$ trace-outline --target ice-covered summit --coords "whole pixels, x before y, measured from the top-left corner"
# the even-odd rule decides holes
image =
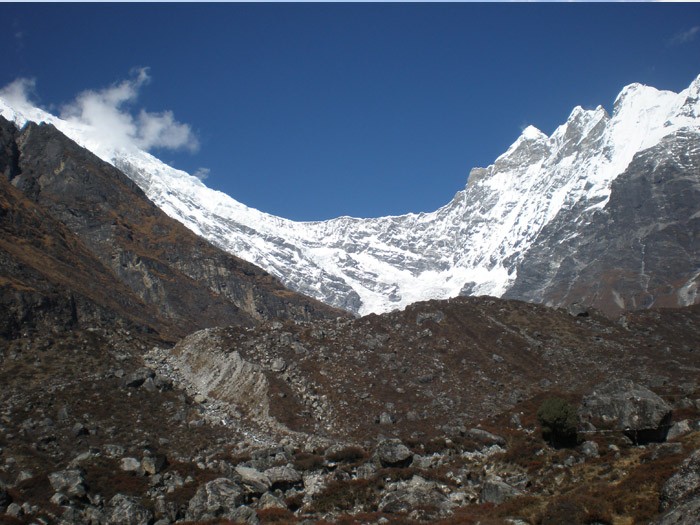
[[[13,105],[11,101],[0,99],[0,113],[20,126],[28,120],[51,123],[72,139],[125,172],[167,213],[218,246],[267,270],[292,289],[360,314],[389,311],[419,300],[453,297],[459,294],[504,295],[513,285],[531,247],[546,240],[541,236],[554,220],[584,226],[592,223],[608,204],[612,182],[626,170],[636,154],[653,147],[682,130],[700,134],[699,76],[686,91],[675,93],[637,84],[625,87],[615,101],[612,116],[600,106],[590,111],[577,106],[566,121],[549,136],[529,125],[507,151],[486,168],[473,169],[466,185],[449,203],[434,212],[368,219],[343,217],[322,222],[294,222],[247,207],[227,195],[206,187],[201,180],[165,164],[143,150],[122,150],[99,142],[88,125],[76,125],[36,108]]]

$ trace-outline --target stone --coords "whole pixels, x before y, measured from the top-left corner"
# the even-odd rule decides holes
[[[82,497],[86,495],[86,489],[85,485],[84,472],[79,469],[73,469],[69,470],[66,470],[54,472],[48,475],[49,481],[54,491],[62,493],[69,497]]]
[[[137,472],[135,473],[141,472],[142,466],[141,468],[141,463],[138,459],[131,457],[126,457],[121,459],[120,464],[120,469],[126,472]]]
[[[166,376],[160,374],[156,374],[155,379],[154,377],[153,382],[156,388],[161,391],[169,391],[173,389],[173,383],[171,379]]]
[[[687,419],[676,422],[672,425],[668,432],[667,437],[668,440],[674,439],[681,436],[691,432],[691,428]]]
[[[651,459],[652,461],[655,460],[673,455],[680,454],[683,452],[683,445],[678,442],[668,442],[659,444],[652,450]]]
[[[59,506],[63,506],[69,503],[69,498],[64,494],[60,492],[56,492],[50,499],[50,502],[55,505]]]
[[[661,510],[665,510],[682,503],[691,498],[700,495],[700,448],[689,456],[682,464],[678,471],[667,480],[662,487],[660,497],[660,506]]]
[[[238,524],[247,525],[259,525],[260,522],[256,512],[251,508],[246,506],[242,506],[232,510],[229,514],[228,518],[234,522]]]
[[[127,375],[123,378],[122,383],[125,387],[137,388],[143,385],[147,378],[151,378],[155,376],[155,372],[148,368],[143,367],[138,369],[131,373]]]
[[[629,380],[617,379],[596,386],[593,392],[583,398],[578,412],[579,422],[582,427],[588,428],[592,427],[598,430],[615,430],[622,431],[634,444],[643,444],[651,442],[661,442],[665,440],[670,424],[672,413],[671,406],[650,390]]]
[[[393,513],[407,513],[417,508],[429,509],[437,511],[442,507],[450,506],[449,500],[438,488],[436,483],[427,481],[419,476],[414,476],[411,480],[394,484],[391,488],[394,489],[385,494],[380,501],[378,508],[380,512]]]
[[[83,435],[87,435],[89,432],[87,428],[81,423],[77,423],[72,427],[71,431],[73,435],[73,436],[78,437]]]
[[[271,366],[271,370],[274,372],[283,372],[287,367],[286,363],[283,359],[279,358],[277,358],[272,361]]]
[[[472,428],[466,431],[465,436],[480,442],[487,446],[497,445],[501,447],[506,447],[506,440],[502,437],[482,429],[476,428]]]
[[[394,424],[396,421],[395,417],[391,414],[387,412],[382,412],[376,419],[377,423],[383,425],[387,425]]]
[[[70,470],[62,470],[49,474],[49,482],[54,491],[61,492],[67,496],[75,498],[82,498],[87,492],[85,488],[85,477],[83,471],[78,469],[74,469]]]
[[[186,519],[195,521],[200,520],[206,520],[218,518],[233,519],[232,514],[235,508],[245,503],[245,492],[239,484],[227,478],[218,478],[207,483],[199,487],[195,494],[189,502],[186,515]]]
[[[109,509],[106,516],[106,525],[149,525],[153,520],[153,516],[152,512],[141,505],[139,498],[134,497],[121,494],[116,494],[109,502]]]
[[[567,313],[574,317],[589,317],[589,311],[587,307],[579,303],[571,303],[567,308]]]
[[[270,489],[279,489],[286,490],[302,483],[302,475],[295,469],[288,466],[280,466],[267,469],[264,473],[270,481]]]
[[[167,459],[165,455],[161,454],[152,454],[154,455],[144,456],[141,462],[141,466],[146,474],[153,475],[160,473],[167,465]]]
[[[514,487],[506,483],[499,476],[490,476],[483,484],[480,497],[482,503],[487,503],[500,504],[511,498],[522,494],[522,492]]]
[[[597,443],[593,441],[585,441],[581,446],[581,451],[586,457],[594,458],[599,456],[599,448]]]
[[[286,504],[279,498],[268,492],[266,492],[259,499],[257,504],[257,508],[262,509],[287,509]]]
[[[697,525],[700,514],[700,496],[697,496],[670,510],[657,521],[656,520],[655,525]]]
[[[377,447],[376,452],[377,458],[384,467],[402,467],[409,466],[413,457],[413,453],[398,439],[388,439],[380,442]]]
[[[23,509],[22,508],[19,504],[13,502],[9,504],[6,510],[6,515],[17,518],[23,515],[24,513]]]
[[[265,493],[270,487],[272,483],[268,476],[254,468],[242,466],[237,466],[234,471],[241,477],[241,482],[248,492],[252,494],[257,494],[259,495]]]
[[[143,383],[140,387],[149,392],[156,392],[158,389],[152,377],[148,377]]]
[[[112,458],[121,457],[125,453],[125,449],[123,446],[114,444],[105,444],[103,447],[103,451],[106,456]]]

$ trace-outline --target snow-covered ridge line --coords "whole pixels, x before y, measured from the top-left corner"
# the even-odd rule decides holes
[[[601,107],[591,110],[575,107],[568,118],[550,137],[531,126],[489,167],[472,169],[467,186],[448,203],[434,212],[367,219],[344,217],[318,222],[295,222],[250,208],[223,193],[206,187],[199,179],[167,165],[145,151],[118,149],[96,141],[89,126],[73,124],[34,107],[13,107],[0,98],[0,113],[22,127],[27,120],[50,123],[76,142],[125,172],[168,214],[223,249],[263,267],[293,289],[360,314],[393,310],[419,300],[450,297],[463,293],[502,296],[516,277],[518,265],[547,223],[586,204],[584,215],[597,213],[608,202],[611,182],[626,168],[636,153],[657,144],[662,138],[684,128],[699,129],[700,76],[688,88],[678,94],[637,84],[625,87],[615,101],[612,117]],[[571,219],[585,223],[587,218],[578,214]]]

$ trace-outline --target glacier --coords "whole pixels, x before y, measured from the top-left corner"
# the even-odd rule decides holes
[[[461,294],[504,296],[517,278],[518,268],[546,226],[555,220],[586,224],[604,209],[610,197],[611,185],[638,153],[659,144],[661,140],[682,130],[700,133],[700,76],[679,94],[635,83],[624,88],[615,100],[611,116],[602,106],[590,110],[578,106],[550,136],[529,125],[516,141],[488,167],[471,169],[465,186],[444,206],[433,212],[365,219],[348,217],[312,222],[296,222],[253,209],[223,193],[207,187],[200,179],[166,164],[144,150],[112,146],[100,141],[90,126],[65,120],[36,107],[0,98],[0,114],[20,126],[29,121],[50,123],[70,138],[125,173],[140,186],[147,196],[170,216],[219,247],[266,270],[294,290],[359,315],[391,311],[421,300],[450,298]]]

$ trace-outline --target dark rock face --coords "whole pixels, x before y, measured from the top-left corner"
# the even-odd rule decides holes
[[[661,442],[665,440],[670,424],[672,412],[671,407],[661,398],[646,388],[627,380],[614,380],[595,387],[593,392],[583,399],[579,411],[579,419],[585,427],[590,426],[598,430],[614,430],[623,431],[635,443]]]
[[[624,173],[613,181],[610,199],[606,206],[591,215],[583,210],[591,203],[583,202],[575,221],[569,215],[554,220],[545,227],[517,269],[517,278],[504,297],[555,305],[564,305],[576,302],[594,307],[610,315],[616,315],[624,311],[659,306],[681,306],[696,303],[700,278],[697,263],[700,258],[700,179],[700,150],[697,133],[679,132],[664,139],[656,146],[637,154]]]
[[[251,325],[268,318],[310,319],[319,316],[337,317],[339,312],[310,299],[286,290],[272,277],[254,266],[221,251],[169,218],[146,198],[143,192],[126,176],[65,137],[52,126],[29,123],[20,131],[0,117],[0,170],[4,175],[2,183],[3,197],[2,227],[15,238],[5,235],[0,258],[6,280],[2,300],[9,311],[0,327],[7,333],[37,311],[36,300],[31,293],[37,280],[56,291],[58,307],[72,321],[85,316],[85,299],[111,312],[113,316],[173,335],[183,335],[197,328],[225,324]],[[33,236],[28,244],[22,237]]]

